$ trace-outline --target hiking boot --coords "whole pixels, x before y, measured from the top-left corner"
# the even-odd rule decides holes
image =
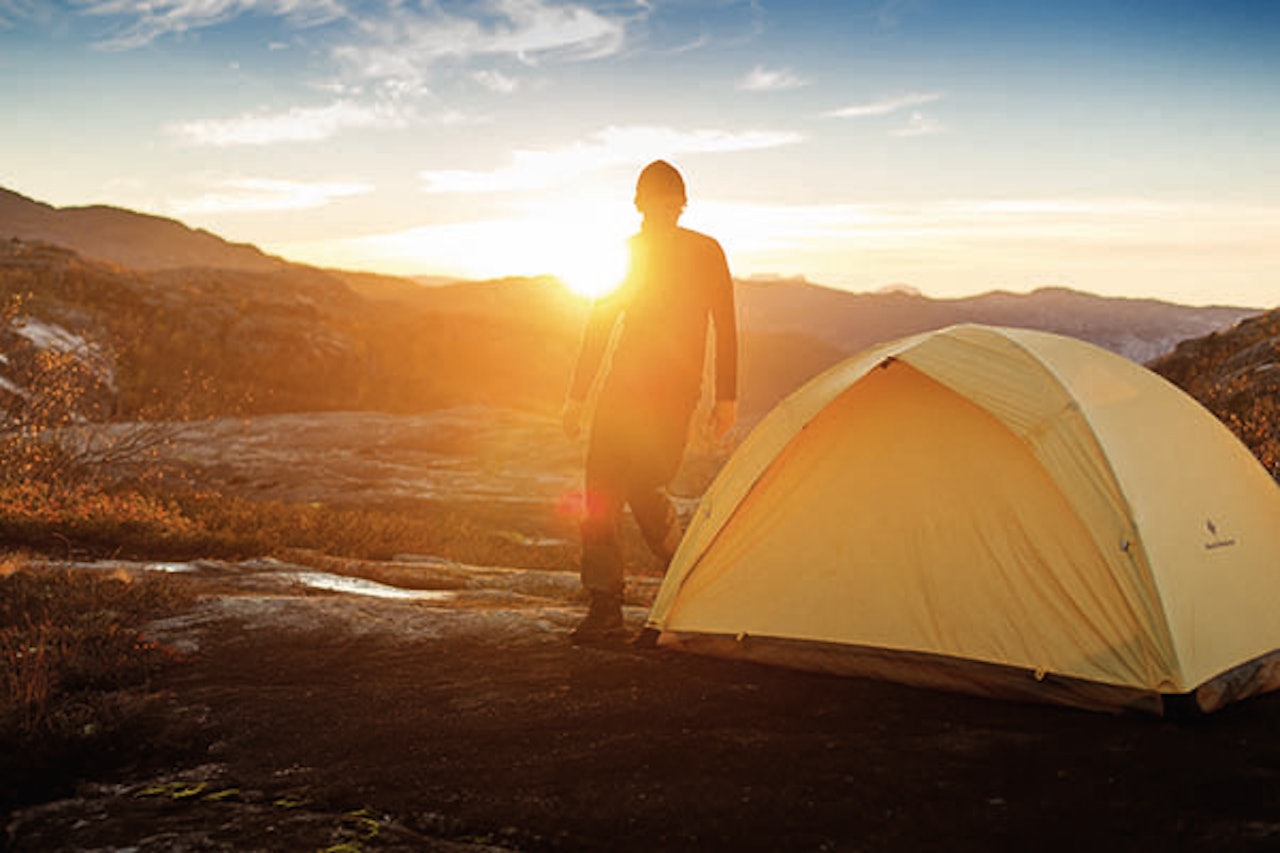
[[[622,613],[621,596],[593,594],[586,616],[570,635],[571,641],[576,644],[586,644],[623,639],[627,632]]]
[[[631,648],[646,650],[657,648],[660,631],[654,628],[646,626],[639,631],[636,635],[631,638],[630,644]]]

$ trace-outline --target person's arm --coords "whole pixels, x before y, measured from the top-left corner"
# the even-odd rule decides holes
[[[601,364],[620,311],[620,306],[610,300],[597,300],[591,307],[582,340],[580,351],[572,377],[568,395],[568,399],[580,402],[585,401]]]
[[[737,416],[738,341],[733,283],[722,250],[719,250],[712,294],[711,316],[715,337],[715,404],[712,414],[712,430],[717,439],[723,438],[732,428]]]
[[[624,304],[626,283],[613,293],[595,300],[590,308],[579,352],[562,412],[562,420],[565,431],[569,438],[576,439],[581,432],[585,402],[599,370]]]
[[[583,336],[582,344],[562,413],[562,421],[566,436],[575,440],[581,432],[585,401],[602,361],[620,311],[617,306],[599,300],[592,305]]]

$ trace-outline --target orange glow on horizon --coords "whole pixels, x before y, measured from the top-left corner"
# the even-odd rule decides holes
[[[321,266],[345,269],[362,269],[392,275],[440,275],[472,280],[548,275],[559,279],[569,291],[589,299],[609,293],[621,283],[627,269],[627,235],[635,231],[639,222],[633,208],[612,198],[560,199],[547,200],[502,218],[418,227],[380,235],[301,242],[267,247],[281,254]]]

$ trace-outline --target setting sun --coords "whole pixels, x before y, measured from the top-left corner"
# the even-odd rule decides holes
[[[621,282],[626,272],[627,259],[625,242],[620,239],[608,239],[592,245],[575,246],[558,258],[554,269],[556,275],[569,290],[589,298],[597,298],[614,290]]]
[[[639,218],[630,203],[629,186],[611,193],[585,197],[558,197],[508,209],[504,218],[418,227],[394,233],[343,240],[297,242],[286,247],[289,253],[305,255],[314,264],[348,269],[362,257],[371,268],[387,274],[414,275],[427,268],[438,275],[480,280],[518,276],[550,275],[561,281],[568,290],[587,298],[595,298],[616,288],[626,273],[626,237],[639,227]]]

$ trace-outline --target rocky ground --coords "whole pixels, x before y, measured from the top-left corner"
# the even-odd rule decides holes
[[[1276,479],[1280,481],[1280,308],[1247,319],[1207,336],[1184,341],[1171,352],[1147,365],[1188,392],[1231,428]]]
[[[1148,849],[1263,851],[1280,846],[1280,695],[1254,699],[1193,724],[982,700],[856,679],[838,679],[658,651],[573,647],[566,636],[581,610],[572,573],[471,567],[424,559],[374,564],[338,563],[325,570],[270,561],[171,565],[93,564],[85,571],[180,571],[203,592],[197,608],[148,630],[184,655],[152,688],[161,708],[147,753],[169,759],[142,763],[118,778],[86,781],[72,798],[20,810],[8,819],[8,845],[19,851],[141,851],[693,850]],[[629,593],[628,620],[638,626],[657,582],[636,578]]]
[[[85,780],[73,796],[8,815],[6,845],[14,851],[113,851],[796,850],[1280,850],[1280,694],[1250,700],[1193,724],[1023,705],[701,658],[671,651],[574,647],[567,634],[583,609],[572,572],[472,566],[411,554],[377,564],[314,556],[303,565],[267,560],[173,564],[94,563],[84,571],[171,572],[199,592],[194,610],[147,628],[181,657],[150,685],[148,723],[133,760],[116,775]],[[349,415],[209,423],[171,451],[192,471],[246,492],[305,500],[444,488],[467,500],[509,502],[529,513],[573,486],[578,457],[547,420],[519,419],[489,428],[455,411],[424,420]],[[629,588],[627,619],[638,628],[658,580],[637,575]],[[547,529],[547,548],[564,548]]]
[[[202,420],[167,425],[158,458],[142,460],[147,466],[167,468],[200,485],[249,497],[296,502],[376,503],[406,499],[501,503],[530,507],[548,504],[579,482],[581,450],[564,438],[555,419],[511,411],[476,407],[449,409],[415,415],[393,415],[368,412],[289,414]]]

